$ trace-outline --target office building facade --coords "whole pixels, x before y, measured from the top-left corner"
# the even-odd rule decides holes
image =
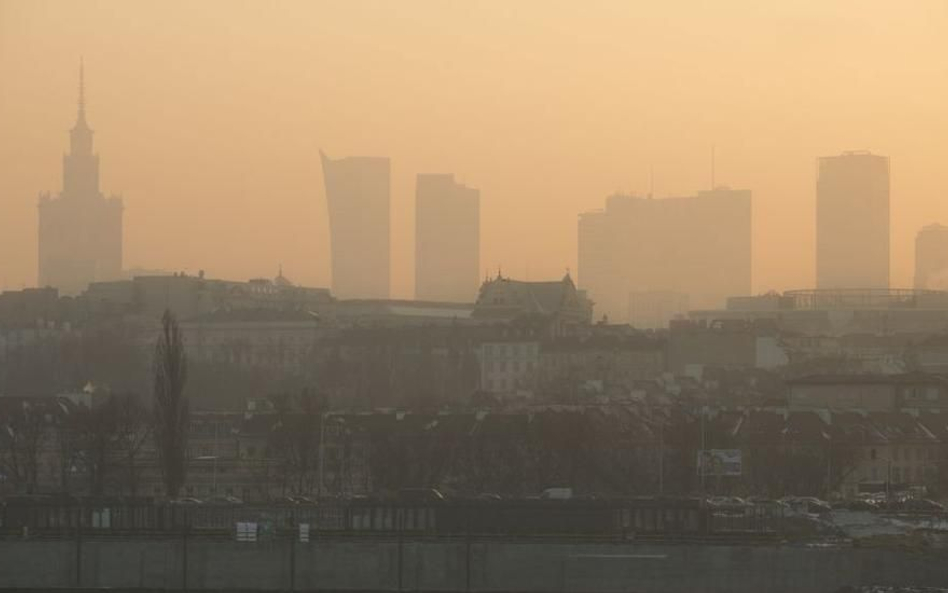
[[[914,283],[916,289],[927,289],[948,290],[948,227],[938,224],[932,224],[921,229],[916,237],[915,250],[915,274]]]
[[[390,162],[388,158],[370,157],[352,157],[340,159],[331,159],[321,152],[321,157],[329,215],[331,253],[332,291],[337,298],[388,298],[390,294]]]
[[[816,231],[816,286],[820,289],[889,289],[890,271],[890,202],[889,189],[890,167],[888,158],[866,152],[847,152],[840,156],[818,158]]]
[[[415,298],[419,300],[461,302],[475,302],[479,287],[480,213],[480,201],[479,190],[456,183],[452,175],[433,175],[419,174],[417,178],[416,196],[415,287]]]
[[[630,300],[634,294],[676,294],[676,299],[697,308],[713,308],[723,306],[728,296],[749,294],[751,289],[751,191],[718,188],[700,192],[694,197],[657,199],[615,195],[608,198],[604,209],[580,214],[578,228],[579,285],[594,303],[596,319],[606,316],[612,322],[629,322]]]

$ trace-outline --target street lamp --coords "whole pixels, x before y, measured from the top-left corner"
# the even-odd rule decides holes
[[[318,467],[318,482],[317,501],[322,502],[323,491],[324,487],[324,474],[325,428],[325,422],[328,412],[324,412],[320,414],[320,433]]]

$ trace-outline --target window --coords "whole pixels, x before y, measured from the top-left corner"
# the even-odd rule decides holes
[[[870,450],[870,459],[872,460],[876,460],[877,458],[877,450],[874,448]],[[875,475],[874,474],[873,479],[875,479]]]

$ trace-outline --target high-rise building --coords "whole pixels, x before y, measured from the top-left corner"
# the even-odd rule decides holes
[[[390,292],[390,162],[388,158],[372,157],[353,157],[332,160],[320,151],[328,205],[331,241],[332,291],[337,298],[389,298]]]
[[[607,198],[605,209],[581,214],[579,218],[578,257],[580,287],[586,290],[595,305],[595,315],[619,322],[628,320],[630,299],[634,293],[674,293],[679,302],[687,301],[692,308],[702,309],[722,307],[728,296],[749,294],[751,287],[751,191],[718,188],[700,192],[694,197],[657,199],[617,195]]]
[[[920,230],[916,238],[915,251],[915,289],[933,289],[944,290],[948,289],[948,227],[938,224],[932,224]]]
[[[467,302],[475,302],[479,287],[479,190],[456,183],[451,174],[418,174],[416,193],[415,298],[421,300]]]
[[[77,120],[70,132],[70,152],[63,157],[63,184],[61,193],[54,198],[47,192],[40,195],[38,205],[38,285],[56,287],[62,295],[77,295],[92,282],[114,280],[122,277],[122,227],[123,207],[122,198],[115,196],[105,197],[99,190],[99,156],[93,152],[93,132],[86,120],[83,68],[80,64],[79,100]]]
[[[888,288],[890,265],[890,233],[889,158],[865,152],[847,152],[839,156],[818,158],[816,233],[816,285],[821,289],[860,288]]]

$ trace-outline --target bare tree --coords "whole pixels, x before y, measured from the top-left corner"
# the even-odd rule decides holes
[[[83,406],[76,411],[75,418],[76,433],[79,453],[89,480],[88,491],[92,496],[100,496],[105,493],[107,479],[114,465],[113,457],[118,439],[118,408],[116,400],[110,397],[105,402],[87,407]]]
[[[26,401],[22,401],[4,411],[0,419],[0,479],[0,486],[9,479],[15,492],[32,493],[37,490],[39,475],[41,453],[49,437],[48,423],[46,421],[47,411],[42,405]]]
[[[154,364],[154,434],[166,492],[169,497],[176,497],[185,481],[187,460],[187,448],[190,412],[188,400],[184,393],[187,377],[187,361],[182,337],[175,315],[166,309],[162,319],[162,330],[156,345]]]
[[[124,460],[125,474],[122,479],[123,485],[123,491],[132,496],[136,496],[138,492],[138,471],[137,460],[143,447],[148,440],[151,430],[147,409],[136,394],[118,395],[116,399],[117,415],[118,451]]]

